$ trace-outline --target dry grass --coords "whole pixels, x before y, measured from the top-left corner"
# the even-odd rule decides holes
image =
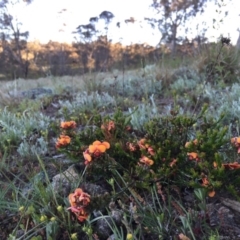
[[[0,81],[0,106],[9,106],[15,102],[19,102],[22,98],[21,92],[36,88],[44,87],[52,90],[54,94],[61,94],[66,87],[70,87],[74,91],[105,91],[104,86],[102,89],[102,82],[105,85],[114,85],[118,80],[123,84],[132,79],[143,79],[146,77],[150,77],[159,81],[166,82],[167,85],[169,85],[171,73],[169,69],[162,69],[161,66],[155,65],[149,65],[144,68],[133,70],[113,70],[112,72],[98,73],[90,73],[79,76],[70,76],[56,77],[52,76],[36,79],[21,79],[5,81]]]
[[[11,95],[15,93],[16,92],[25,91],[33,88],[42,87],[50,88],[52,89],[63,88],[67,86],[72,86],[76,87],[76,86],[80,87],[83,83],[83,79],[81,77],[77,77],[66,76],[62,77],[50,77],[35,79],[30,79],[24,80],[26,79],[20,79],[8,81],[2,81],[0,82],[0,86],[1,90],[6,92],[10,94]]]
[[[61,94],[66,87],[70,87],[73,91],[84,90],[88,90],[88,84],[92,82],[98,83],[102,82],[107,79],[114,80],[113,73],[90,73],[80,76],[70,76],[56,77],[52,76],[43,78],[35,79],[21,79],[5,81],[0,81],[0,106],[8,106],[14,104],[14,102],[19,102],[22,98],[21,92],[36,88],[44,87],[52,90],[54,94]]]
[[[111,78],[113,77],[113,73],[90,73],[80,76],[65,76],[59,77],[61,76],[55,77],[53,76],[36,79],[21,79],[5,81],[0,81],[0,89],[6,93],[10,92],[10,96],[13,91],[25,91],[34,88],[40,87],[44,87],[53,89],[57,89],[59,88],[64,89],[64,87],[69,86],[75,88],[82,89],[84,86],[86,81],[89,79],[103,80],[110,77]]]
[[[21,92],[29,90],[34,88],[43,87],[52,89],[54,93],[61,93],[67,85],[68,86],[74,88],[72,89],[81,88],[83,85],[83,79],[80,77],[75,77],[65,76],[63,77],[50,77],[35,79],[30,79],[26,80],[24,79],[20,79],[8,81],[0,81],[0,106],[8,106],[14,104],[14,102],[19,102],[22,98]]]

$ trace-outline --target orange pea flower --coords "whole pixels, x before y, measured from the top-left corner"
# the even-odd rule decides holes
[[[232,162],[234,163],[226,163],[221,165],[226,169],[231,170],[236,169],[240,169],[240,163],[236,162]],[[214,162],[213,163],[214,168],[217,168],[217,164],[218,163]]]
[[[65,146],[69,144],[71,142],[71,138],[69,136],[65,135],[60,135],[60,136],[57,141],[56,146],[56,148],[60,148]]]
[[[231,138],[231,143],[233,144],[235,144],[239,145],[240,143],[240,137],[233,137],[235,138]]]
[[[198,140],[196,138],[195,140],[188,142],[186,142],[185,146],[186,148],[190,146],[192,144],[197,145],[198,144]]]
[[[110,131],[115,129],[115,122],[111,120],[107,122],[102,124],[101,127],[101,129],[105,131],[110,132]]]
[[[155,155],[155,152],[153,148],[152,147],[148,147],[147,149],[148,153],[152,156]]]
[[[199,159],[198,154],[195,152],[189,152],[191,153],[187,153],[187,154],[189,158],[189,160],[194,160],[198,161]]]
[[[214,197],[216,193],[213,189],[212,191],[208,192],[208,196],[210,197]]]
[[[181,232],[178,236],[179,240],[190,240],[190,238],[189,238],[182,233]]]
[[[237,154],[238,153],[239,155],[240,151],[240,137],[233,137],[235,138],[231,138],[231,143],[235,145],[236,148],[238,148]]]
[[[153,148],[148,144],[147,145],[146,140],[144,137],[142,140],[141,138],[138,142],[138,145],[141,150],[147,150],[147,151],[152,157],[155,153],[155,152]]]
[[[208,177],[203,177],[202,180],[202,186],[207,187],[209,187],[210,183],[208,179],[206,178]],[[215,196],[215,192],[212,188],[208,193],[209,198],[210,197],[214,197]]]
[[[138,146],[139,144],[140,149],[145,149],[149,147],[149,146],[150,145],[146,144],[146,140],[144,137],[142,140],[141,138],[138,142]]]
[[[223,165],[225,169],[230,169],[231,170],[236,169],[240,169],[240,163],[236,162],[231,163],[221,164]]]
[[[103,153],[108,149],[110,148],[110,144],[107,142],[94,141],[92,144],[93,145],[90,145],[88,149],[89,149],[89,153],[93,154],[96,157],[100,156]]]
[[[87,148],[85,152],[83,152],[83,156],[85,160],[85,165],[89,164],[92,160],[92,157],[89,152],[89,148],[88,150]]]
[[[75,214],[77,218],[80,222],[84,222],[88,217],[89,215],[84,208],[79,208],[69,207],[71,208],[67,208],[69,209]]]
[[[75,189],[74,193],[69,194],[69,201],[71,206],[76,208],[79,207],[86,207],[90,202],[90,195],[85,192],[80,188],[76,188],[78,189]]]
[[[207,178],[205,177],[203,178],[202,179],[202,186],[208,186],[209,184],[209,182]]]
[[[100,157],[106,150],[110,148],[110,144],[107,142],[94,141],[91,146],[90,144],[88,148],[88,149],[85,150],[85,152],[83,152],[83,154],[85,161],[85,165],[89,164],[92,160],[92,157]]]
[[[213,163],[213,167],[216,168],[218,167],[217,162],[215,160]]]
[[[128,149],[132,152],[136,151],[137,147],[134,143],[127,142],[126,145]]]
[[[141,163],[147,166],[150,166],[154,164],[154,161],[145,156],[142,156],[142,158],[140,158],[140,163]]]
[[[68,197],[71,207],[68,208],[68,210],[71,210],[76,216],[79,221],[82,222],[86,220],[88,216],[88,214],[85,208],[90,202],[90,195],[84,192],[83,191],[81,188],[77,188],[74,193],[69,194],[69,197]]]
[[[74,121],[69,121],[65,122],[61,122],[60,126],[62,127],[60,128],[67,129],[71,129],[76,128],[76,122]]]
[[[174,167],[172,166],[176,165],[177,159],[173,159],[169,165],[171,166],[169,167]]]

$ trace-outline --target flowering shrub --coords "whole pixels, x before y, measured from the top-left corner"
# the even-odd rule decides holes
[[[109,117],[103,118],[99,115],[95,115],[89,124],[96,127],[88,131],[76,131],[77,127],[77,123],[73,121],[65,122],[61,123],[61,135],[57,140],[56,147],[61,151],[68,153],[77,161],[81,162],[85,168],[85,178],[89,182],[104,181],[106,184],[106,177],[115,179],[118,183],[118,188],[113,187],[113,198],[126,198],[121,193],[128,183],[132,191],[143,191],[149,188],[155,182],[159,193],[164,200],[163,188],[161,182],[171,181],[174,186],[206,189],[209,197],[214,197],[224,181],[226,177],[226,172],[222,170],[232,170],[240,168],[240,166],[237,162],[229,163],[224,162],[227,154],[233,154],[225,149],[229,149],[229,140],[227,137],[227,129],[220,124],[220,120],[216,121],[203,118],[204,110],[198,116],[194,117],[182,116],[174,112],[172,115],[160,118],[155,118],[148,121],[143,127],[144,133],[138,131],[129,122],[129,118],[118,111],[110,119]],[[69,195],[70,209],[77,217],[80,222],[85,221],[89,215],[91,208],[96,209],[96,204],[93,200],[90,207],[90,196],[79,188]],[[240,144],[240,138],[231,138],[232,145],[239,150]]]

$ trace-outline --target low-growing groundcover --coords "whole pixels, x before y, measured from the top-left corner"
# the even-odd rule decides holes
[[[183,115],[174,110],[170,115],[159,118],[153,118],[144,124],[142,131],[136,130],[130,121],[130,115],[125,115],[119,109],[111,116],[94,115],[87,121],[88,126],[83,127],[80,119],[62,121],[59,126],[59,134],[56,139],[55,146],[58,152],[67,154],[72,163],[81,169],[76,187],[69,192],[68,196],[62,196],[52,191],[49,178],[47,183],[38,182],[34,188],[34,192],[25,197],[13,187],[14,181],[3,190],[6,194],[2,200],[9,201],[1,208],[1,232],[8,232],[2,226],[8,226],[12,232],[5,238],[12,239],[106,239],[99,230],[98,221],[102,220],[108,224],[110,229],[109,238],[113,233],[115,238],[108,239],[217,239],[225,223],[221,222],[216,225],[212,225],[208,203],[217,201],[220,195],[227,190],[238,197],[238,188],[240,181],[239,172],[240,165],[237,160],[237,154],[240,148],[240,139],[237,135],[229,139],[227,127],[221,124],[221,120],[207,120],[204,116],[208,107],[204,107],[197,116]],[[90,190],[90,184],[104,188],[104,194],[97,194]],[[189,202],[185,202],[186,193],[195,197]],[[44,170],[43,161],[39,158],[39,162]],[[113,216],[113,212],[118,213],[118,219]],[[11,225],[5,224],[11,220]]]

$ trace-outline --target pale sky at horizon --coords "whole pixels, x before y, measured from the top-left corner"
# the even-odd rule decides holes
[[[158,43],[161,36],[160,32],[156,29],[154,30],[144,21],[144,17],[156,16],[152,9],[148,7],[152,2],[152,0],[145,0],[141,1],[137,0],[128,0],[124,6],[123,2],[127,0],[94,0],[90,1],[80,0],[35,0],[29,6],[22,2],[9,10],[14,17],[19,19],[22,24],[21,29],[29,31],[30,34],[29,41],[38,40],[43,43],[50,41],[48,40],[70,43],[74,41],[74,36],[72,33],[78,25],[89,23],[89,18],[92,17],[99,16],[100,13],[105,10],[112,12],[115,16],[112,23],[112,27],[109,27],[109,38],[112,38],[114,42],[118,42],[122,36],[121,42],[124,44],[139,43],[147,43],[154,46]],[[190,23],[193,25],[202,22],[203,18],[209,26],[207,37],[213,36],[212,40],[214,40],[222,34],[231,38],[233,44],[236,43],[238,35],[237,28],[240,27],[240,12],[237,1],[240,0],[231,0],[233,1],[221,10],[224,12],[229,11],[228,17],[224,19],[224,24],[217,30],[212,29],[212,22],[213,18],[218,18],[219,14],[216,13],[216,9],[209,5],[206,9],[204,15],[199,17]],[[129,23],[125,25],[124,20],[128,18],[132,17],[138,21],[135,24]],[[116,22],[121,21],[121,27],[120,29],[116,27]],[[198,34],[195,31],[195,36]],[[66,11],[61,10],[66,9]]]

